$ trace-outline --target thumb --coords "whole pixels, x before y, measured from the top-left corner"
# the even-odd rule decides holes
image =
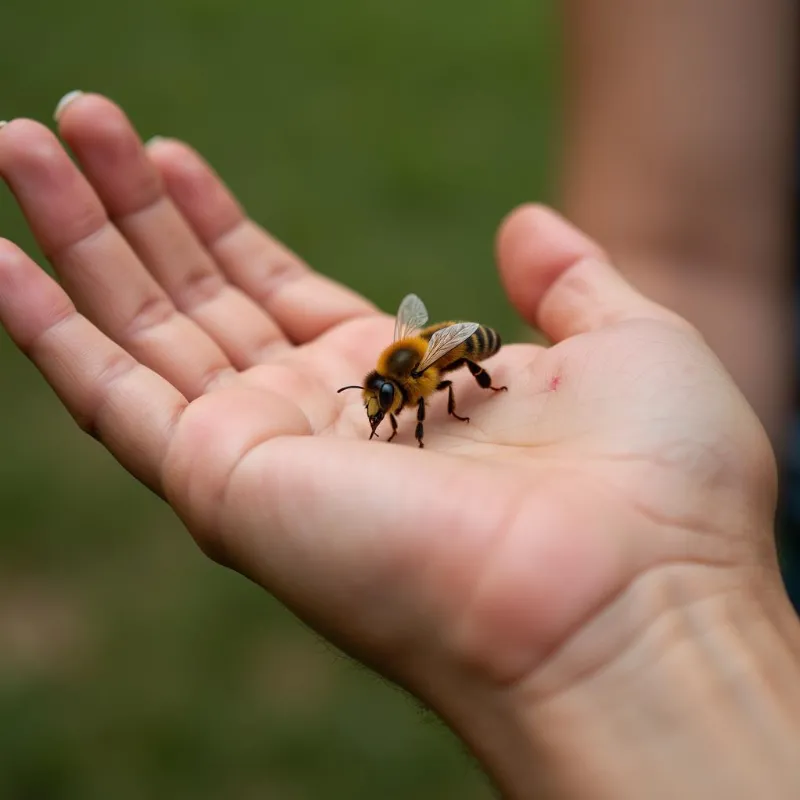
[[[538,205],[524,205],[513,211],[502,223],[497,237],[497,259],[501,278],[511,302],[526,321],[540,328],[552,341],[557,342],[578,334],[605,328],[626,320],[637,318],[655,319],[676,324],[689,325],[678,316],[640,294],[609,263],[606,255],[600,246],[551,209]]]

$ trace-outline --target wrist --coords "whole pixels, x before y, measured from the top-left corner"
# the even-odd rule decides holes
[[[652,796],[677,797],[779,798],[800,796],[800,691],[800,627],[775,574],[742,580],[742,575],[710,576],[704,568],[664,567],[643,577],[522,683],[496,692],[481,705],[481,717],[457,726],[502,790],[510,798],[546,797],[619,798]]]

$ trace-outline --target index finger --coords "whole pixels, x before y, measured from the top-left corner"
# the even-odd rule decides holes
[[[231,282],[257,301],[280,326],[292,342],[302,344],[314,339],[338,324],[347,320],[378,313],[375,306],[353,290],[312,269],[296,254],[248,217],[221,179],[196,151],[178,140],[158,138],[148,144],[148,153],[160,172],[171,198]]]

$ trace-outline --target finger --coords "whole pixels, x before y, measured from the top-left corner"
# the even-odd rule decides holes
[[[288,344],[279,327],[251,298],[229,283],[166,193],[160,174],[148,157],[141,140],[129,120],[118,106],[102,96],[80,93],[59,109],[58,118],[61,135],[70,146],[113,221],[131,245],[145,266],[172,299],[176,307],[190,317],[220,345],[235,366],[242,369],[262,361],[264,353],[280,344]]]
[[[62,288],[13,244],[0,238],[0,321],[18,347],[30,357],[81,428],[97,437],[130,472],[155,491],[161,493],[162,468],[175,424],[187,403],[181,393],[162,378],[139,363],[134,358],[105,336],[78,312]]]
[[[172,199],[230,280],[258,302],[277,322],[293,342],[300,343],[310,341],[341,322],[377,312],[375,307],[359,295],[334,281],[313,271],[296,255],[248,218],[220,179],[195,151],[183,143],[173,140],[157,139],[148,146],[149,155],[160,171]]]
[[[688,325],[676,315],[641,295],[609,264],[601,247],[583,234],[552,210],[541,206],[529,205],[515,209],[504,222],[498,234],[497,255],[499,270],[510,299],[522,316],[530,323],[539,326],[555,343],[578,334],[600,329],[634,318],[648,318]]]
[[[0,131],[0,172],[16,197],[41,247],[55,268],[78,310],[137,359],[163,376],[189,398],[193,398],[234,372],[228,359],[212,339],[183,314],[179,313],[164,291],[142,265],[128,244],[108,218],[101,202],[52,133],[42,125],[31,120],[19,119],[11,122]]]

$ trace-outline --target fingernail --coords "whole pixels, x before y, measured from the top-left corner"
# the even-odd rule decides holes
[[[0,130],[8,124],[8,121],[4,120],[0,120]]]
[[[84,93],[80,90],[75,90],[67,93],[60,99],[57,105],[53,116],[55,121],[58,122],[62,113],[69,104]]]
[[[154,135],[145,142],[145,147],[149,147],[155,144],[157,144],[166,140],[166,137],[158,135]]]

